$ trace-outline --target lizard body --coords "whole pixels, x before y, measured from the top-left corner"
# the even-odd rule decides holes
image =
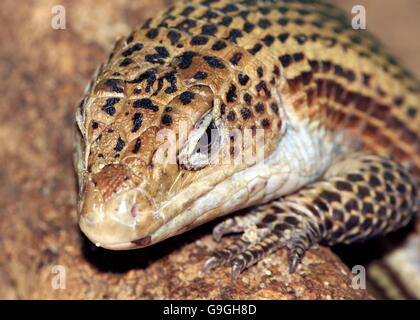
[[[278,248],[286,246],[290,249],[291,271],[295,270],[305,251],[315,243],[331,244],[362,240],[394,230],[406,224],[418,212],[417,186],[420,175],[420,85],[367,31],[353,30],[342,11],[323,1],[270,0],[192,0],[177,2],[137,28],[127,37],[117,42],[109,58],[96,72],[76,113],[75,163],[79,181],[79,223],[83,232],[97,245],[112,249],[130,249],[151,245],[213,219],[247,207],[255,206],[248,215],[230,218],[216,227],[214,233],[216,240],[230,232],[243,232],[242,238],[214,254],[205,265],[206,270],[231,262],[234,275]],[[261,156],[245,157],[257,149],[262,150]]]

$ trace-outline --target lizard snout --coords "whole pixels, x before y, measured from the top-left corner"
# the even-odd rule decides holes
[[[84,234],[94,243],[98,246],[117,250],[134,248],[139,246],[137,239],[147,238],[161,222],[154,216],[151,202],[136,188],[138,185],[138,179],[132,175],[130,171],[119,165],[111,165],[105,167],[99,172],[93,175],[91,181],[87,181],[79,214],[79,225]]]

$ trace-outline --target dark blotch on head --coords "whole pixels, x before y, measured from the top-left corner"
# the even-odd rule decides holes
[[[252,113],[250,109],[245,107],[241,109],[241,114],[243,119],[246,120],[252,117]]]
[[[178,24],[175,28],[177,28],[179,30],[188,32],[190,28],[192,28],[196,26],[196,22],[194,20],[190,19],[185,19],[185,20]]]
[[[191,51],[187,51],[178,57],[178,58],[180,61],[178,65],[180,69],[185,69],[189,68],[192,62],[193,57],[198,56],[198,53],[196,53]]]
[[[182,11],[180,15],[188,17],[186,16],[188,16],[194,11],[194,7],[190,6],[187,7]]]
[[[116,146],[115,145],[114,150],[118,152],[122,150],[124,148],[125,144],[125,143],[121,138],[120,136],[117,141]]]
[[[259,91],[263,90],[265,95],[268,96],[270,96],[270,93],[265,82],[264,81],[260,81],[256,86],[256,89],[259,93]]]
[[[152,111],[156,112],[160,109],[157,106],[153,105],[152,101],[150,99],[146,98],[142,98],[142,99],[137,100],[133,103],[133,107],[136,108],[140,108],[152,110]]]
[[[266,35],[262,40],[266,46],[271,46],[275,39],[274,38],[272,35]]]
[[[181,36],[180,33],[172,30],[168,32],[167,37],[171,42],[172,45],[176,44],[179,40]]]
[[[120,67],[124,67],[132,63],[133,61],[133,60],[129,58],[125,58],[120,64]]]
[[[237,43],[237,38],[241,37],[243,36],[241,31],[237,29],[232,29],[229,34],[226,38],[226,40],[230,41],[234,43]]]
[[[230,121],[234,121],[236,119],[236,115],[234,111],[230,111],[227,115],[227,119]]]
[[[289,20],[286,18],[281,18],[278,20],[278,24],[282,26],[286,26],[288,24]]]
[[[165,125],[169,126],[172,122],[172,117],[170,115],[166,114],[164,115],[163,115],[162,119],[162,123]]]
[[[299,35],[295,35],[294,37],[297,42],[301,45],[305,43],[307,40],[308,39],[306,35],[302,34],[297,34]]]
[[[137,138],[134,146],[132,151],[133,153],[137,153],[139,150],[141,146],[141,142],[140,138]]]
[[[214,24],[207,24],[202,27],[202,34],[213,36],[217,31],[217,26]]]
[[[239,73],[238,76],[238,80],[241,85],[245,86],[249,80],[249,76],[243,73]]]
[[[233,19],[231,16],[224,16],[220,22],[219,23],[219,24],[224,26],[227,27],[232,23]]]
[[[283,67],[288,67],[292,62],[292,58],[289,54],[285,54],[287,55],[284,55],[280,57],[279,58],[280,61]]]
[[[243,25],[243,30],[248,33],[252,32],[252,31],[255,27],[255,25],[249,22],[245,22],[244,27]]]
[[[270,123],[269,119],[265,118],[264,118],[261,123],[261,124],[263,128],[267,128],[270,127]]]
[[[319,65],[318,61],[314,60],[309,60],[309,63],[311,67],[311,70],[316,73],[317,72],[319,71]]]
[[[154,68],[150,68],[143,73],[138,76],[134,79],[130,81],[126,81],[129,83],[138,83],[144,80],[147,80],[148,85],[152,85],[156,79],[156,69]]]
[[[198,71],[194,76],[193,78],[197,80],[202,80],[207,78],[208,76],[208,74],[206,72]]]
[[[132,126],[131,132],[135,132],[141,127],[142,123],[142,113],[135,113],[132,118],[133,124],[133,128]]]
[[[131,48],[130,48],[122,52],[122,54],[125,58],[126,57],[132,54],[133,52],[141,50],[143,48],[143,44],[139,43],[134,44]]]
[[[237,65],[240,61],[242,57],[243,56],[241,52],[237,52],[231,57],[230,61],[233,65]]]
[[[252,96],[250,95],[251,94],[245,93],[243,97],[244,100],[246,104],[250,105],[252,101]]]
[[[258,21],[258,26],[263,29],[266,29],[270,27],[271,25],[270,21],[267,19],[263,18]]]
[[[170,56],[170,55],[166,48],[161,46],[157,46],[159,47],[155,47],[155,49],[159,57],[164,58],[166,58]]]
[[[257,69],[257,75],[261,78],[263,75],[263,69],[260,65]]]
[[[158,29],[154,28],[152,29],[151,29],[146,33],[146,37],[150,38],[148,39],[152,39],[156,38],[157,34],[158,36]]]
[[[190,91],[186,91],[182,93],[181,93],[179,97],[183,105],[186,105],[190,103],[194,99],[195,93]]]
[[[217,57],[211,56],[204,56],[203,58],[205,59],[209,66],[213,68],[217,68],[221,69],[225,68],[225,66]]]
[[[117,79],[108,79],[105,83],[106,86],[110,87],[110,88],[113,92],[122,93],[125,91],[121,88],[117,86],[121,84],[121,80]]]
[[[226,6],[220,9],[223,13],[227,13],[232,12],[239,10],[237,6],[234,4],[227,4]]]
[[[194,46],[197,45],[204,45],[208,42],[208,38],[205,36],[195,36],[191,39],[190,44]]]
[[[303,53],[300,52],[298,53],[293,54],[293,59],[297,62],[301,61],[305,58],[304,57]]]
[[[221,50],[227,47],[226,43],[224,41],[218,40],[220,41],[215,42],[212,47],[212,50],[217,51]]]
[[[283,43],[288,39],[289,35],[288,33],[282,33],[284,34],[280,34],[278,37],[279,40]]]
[[[271,106],[271,108],[277,115],[278,111],[278,105],[276,103],[272,103]]]
[[[167,88],[166,88],[164,92],[167,94],[171,94],[177,91],[178,90],[176,86],[177,85],[173,85],[171,86]]]
[[[201,18],[206,18],[212,20],[210,19],[216,18],[220,15],[218,13],[211,10],[207,10],[202,16]]]
[[[259,113],[263,113],[265,109],[264,106],[264,104],[260,102],[258,103],[254,106],[256,112]]]
[[[145,56],[145,61],[148,62],[155,64],[164,64],[164,60],[160,58],[161,57],[157,54],[149,54]]]
[[[106,112],[107,114],[111,115],[111,116],[115,114],[116,110],[114,105],[121,100],[119,99],[121,98],[108,98],[106,101],[105,105],[102,108],[102,110]]]
[[[250,54],[254,55],[260,51],[262,47],[262,44],[258,43],[254,45],[254,47],[248,50],[247,50]]]
[[[235,102],[237,97],[236,93],[236,89],[235,85],[231,84],[231,85],[226,95],[227,102]]]

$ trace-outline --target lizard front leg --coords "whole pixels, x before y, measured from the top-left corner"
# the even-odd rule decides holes
[[[204,264],[203,269],[207,271],[219,266],[231,264],[234,279],[243,270],[277,249],[283,247],[290,249],[290,273],[295,271],[306,250],[316,243],[331,245],[365,240],[374,236],[387,233],[406,225],[418,211],[420,203],[417,197],[418,185],[407,169],[387,158],[371,153],[353,153],[335,162],[320,180],[304,187],[295,193],[254,209],[246,215],[230,218],[216,226],[213,232],[214,238],[219,241],[224,234],[243,232],[243,236],[229,246],[214,253],[212,257]]]

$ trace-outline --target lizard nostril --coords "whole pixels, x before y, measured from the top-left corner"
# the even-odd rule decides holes
[[[135,218],[137,215],[137,209],[135,205],[131,208],[130,212],[132,217]]]
[[[95,186],[101,194],[105,203],[114,196],[122,191],[135,187],[135,183],[132,175],[130,171],[126,168],[120,165],[109,165],[104,167],[101,171],[92,176],[92,180]]]

